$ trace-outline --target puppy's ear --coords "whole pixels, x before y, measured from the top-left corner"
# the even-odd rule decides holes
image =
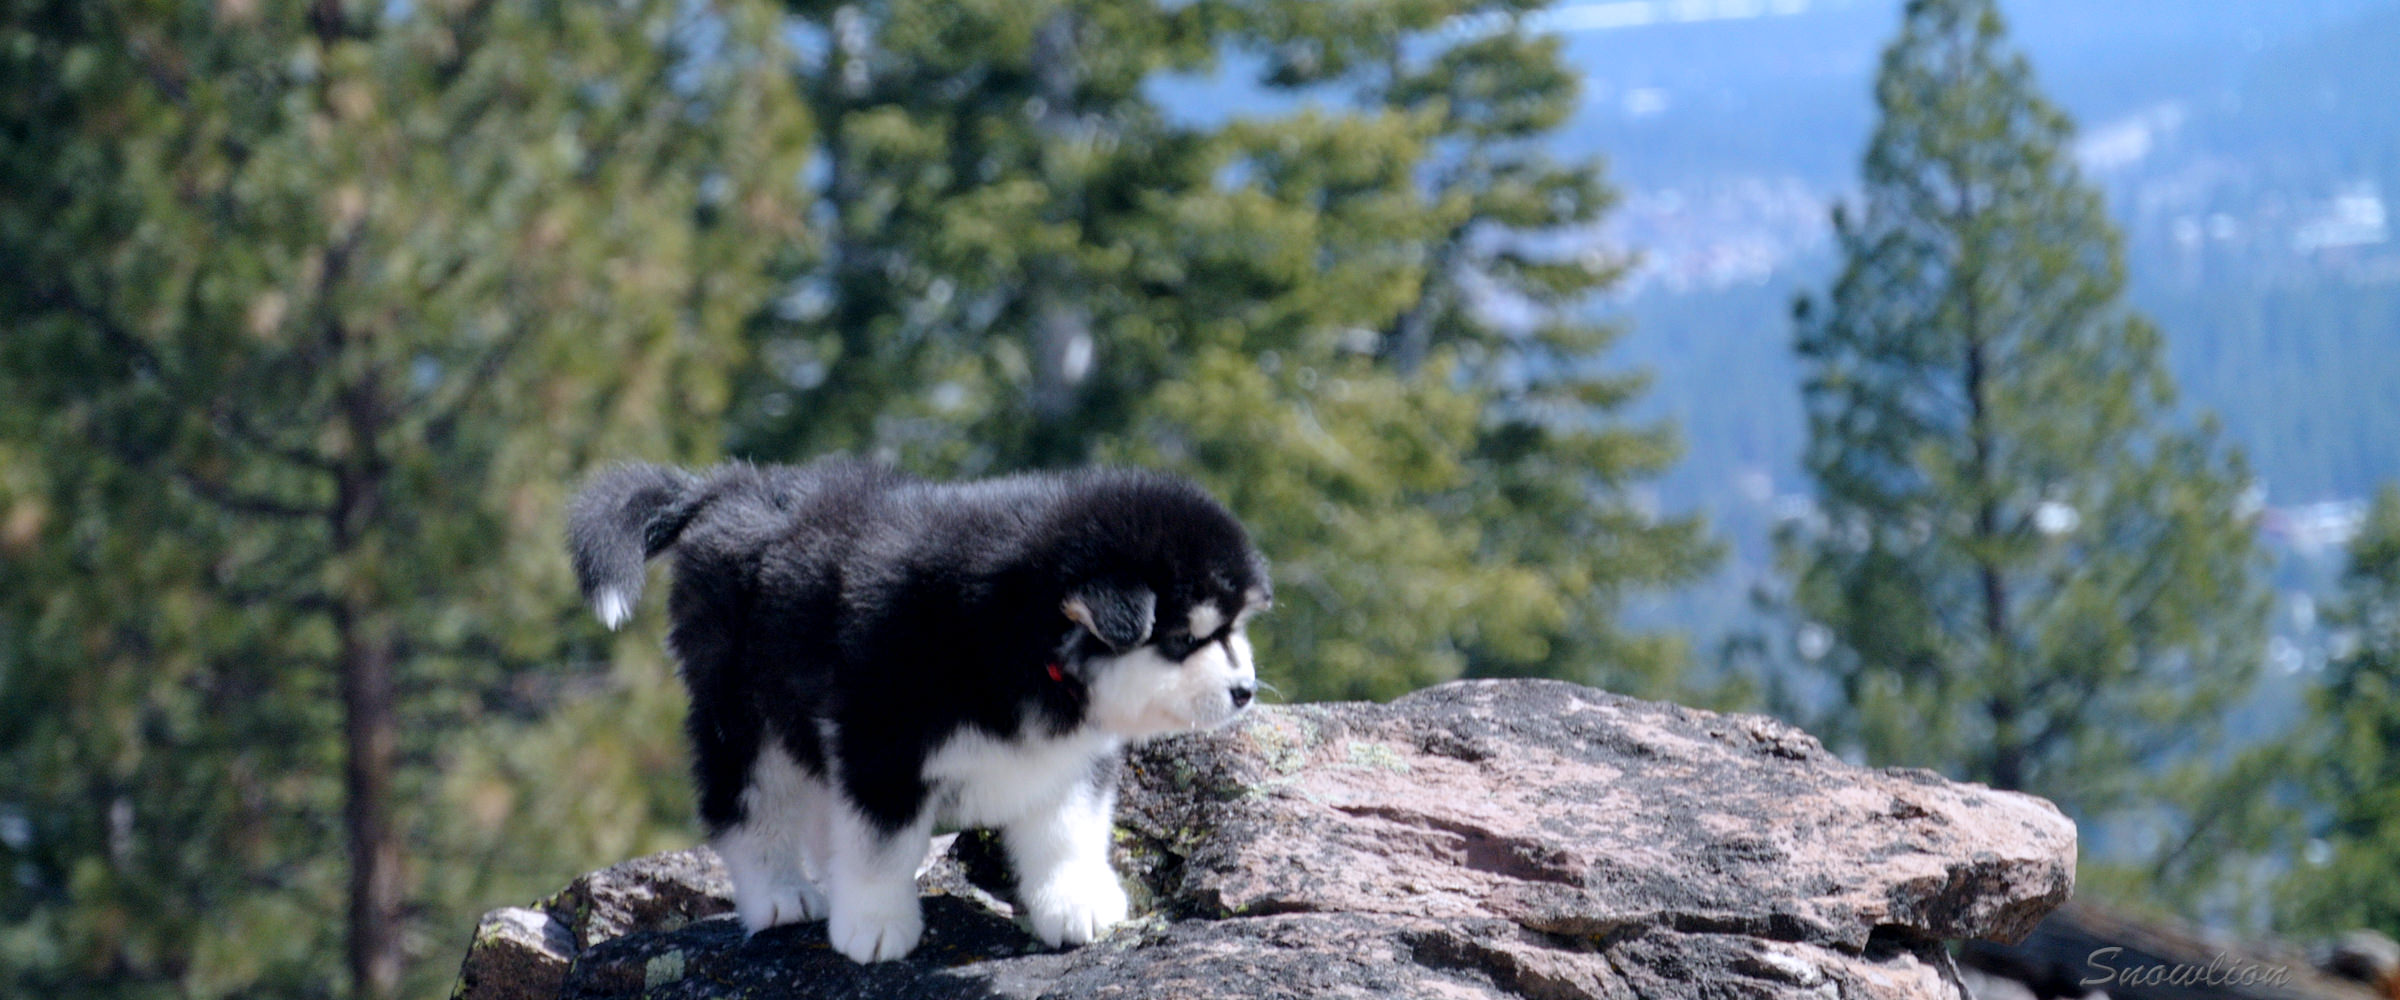
[[[1140,644],[1149,638],[1154,627],[1156,595],[1144,586],[1101,582],[1088,585],[1073,592],[1061,603],[1064,615],[1093,634],[1113,651],[1121,652]]]

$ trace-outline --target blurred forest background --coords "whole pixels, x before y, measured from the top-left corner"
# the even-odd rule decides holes
[[[0,991],[37,997],[439,996],[478,914],[624,857],[694,842],[674,682],[655,609],[613,636],[578,607],[560,543],[562,498],[603,463],[872,454],[940,478],[1110,461],[1186,470],[1233,504],[1274,561],[1280,604],[1258,635],[1262,669],[1289,700],[1385,697],[1459,676],[1544,676],[1800,721],[1846,754],[2051,795],[2082,825],[2086,894],[2247,934],[2400,928],[2400,490],[2400,255],[2383,198],[2400,187],[2395,0],[2019,0],[1341,0],[385,0],[0,1]]]

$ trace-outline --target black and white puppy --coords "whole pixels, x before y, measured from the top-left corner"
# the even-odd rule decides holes
[[[1089,471],[940,485],[860,460],[832,459],[797,468],[730,465],[699,474],[655,466],[624,467],[599,475],[570,506],[569,544],[581,589],[610,628],[630,618],[649,557],[674,549],[670,644],[688,686],[700,814],[733,881],[738,912],[749,931],[827,917],[833,947],[860,963],[898,958],[916,946],[923,927],[913,878],[936,826],[996,828],[1016,867],[1020,900],[1038,937],[1053,945],[1087,943],[1127,915],[1127,899],[1108,863],[1117,755],[1125,740],[1225,724],[1250,703],[1257,684],[1244,624],[1271,601],[1264,563],[1233,516],[1184,478],[1139,471]]]

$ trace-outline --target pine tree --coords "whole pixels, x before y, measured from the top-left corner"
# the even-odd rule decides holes
[[[971,4],[889,0],[877,3],[790,3],[794,21],[807,39],[798,88],[820,128],[809,189],[819,224],[777,271],[791,291],[759,324],[758,360],[740,394],[732,443],[738,453],[781,460],[839,450],[868,453],[961,475],[1032,465],[1070,464],[1082,457],[1084,428],[1112,410],[1112,391],[1147,370],[1133,343],[1099,345],[1093,331],[1139,305],[1127,228],[1147,221],[1148,200],[1202,183],[1186,137],[1167,126],[1138,90],[1154,73],[1205,57],[1207,3],[1163,11],[1143,3]]]
[[[1625,427],[1609,413],[1640,389],[1638,378],[1588,374],[1610,331],[1573,321],[1574,309],[1618,274],[1614,260],[1541,253],[1528,234],[1593,222],[1610,202],[1594,164],[1548,164],[1528,148],[1565,118],[1575,87],[1552,42],[1531,37],[1516,3],[1354,4],[1339,18],[1306,2],[1156,6],[1113,1],[987,6],[900,2],[800,6],[815,41],[802,88],[821,123],[820,241],[794,253],[794,294],[759,326],[761,366],[740,397],[735,450],[785,460],[833,449],[872,451],[944,477],[1109,459],[1185,468],[1218,489],[1254,527],[1286,585],[1261,637],[1263,664],[1289,697],[1386,696],[1469,671],[1567,675],[1659,686],[1680,654],[1674,642],[1618,631],[1613,610],[1627,590],[1688,578],[1711,555],[1695,521],[1647,518],[1627,493],[1673,458],[1664,429]],[[1265,52],[1260,82],[1291,93],[1345,93],[1349,103],[1209,126],[1170,121],[1144,88],[1162,73],[1208,67],[1225,50]],[[1536,321],[1508,327],[1486,316],[1502,298]]]
[[[2326,820],[2316,832],[2323,858],[2299,871],[2287,900],[2287,920],[2295,927],[2323,932],[2368,927],[2400,936],[2400,889],[2390,875],[2400,863],[2400,487],[2387,485],[2379,492],[2350,548],[2342,595],[2327,622],[2345,649],[2338,652],[2316,697],[2317,718],[2323,720],[2321,756],[2308,772],[2319,777],[2315,793]]]
[[[1362,669],[1334,673],[1320,695],[1377,695],[1466,674],[1561,676],[1654,695],[1686,691],[1677,671],[1688,659],[1678,639],[1623,631],[1615,613],[1627,592],[1689,580],[1715,557],[1696,519],[1656,519],[1634,500],[1640,482],[1663,472],[1678,452],[1671,427],[1629,425],[1616,413],[1642,390],[1641,375],[1603,372],[1595,363],[1618,332],[1585,319],[1592,298],[1621,276],[1623,261],[1594,249],[1566,249],[1557,234],[1591,232],[1614,201],[1596,161],[1554,161],[1539,145],[1575,108],[1578,79],[1561,58],[1559,38],[1530,31],[1531,10],[1512,4],[1402,5],[1359,19],[1304,2],[1260,5],[1252,30],[1267,52],[1266,82],[1301,94],[1333,89],[1354,93],[1366,119],[1405,127],[1411,151],[1391,163],[1383,151],[1307,145],[1270,154],[1255,144],[1245,154],[1278,198],[1379,219],[1393,207],[1329,168],[1365,154],[1414,179],[1420,207],[1407,214],[1417,235],[1400,261],[1379,225],[1328,225],[1321,255],[1363,266],[1354,282],[1332,289],[1337,309],[1397,290],[1396,313],[1337,318],[1334,328],[1374,331],[1344,348],[1368,347],[1369,372],[1418,397],[1412,407],[1429,418],[1383,425],[1386,439],[1432,438],[1424,453],[1445,464],[1403,500],[1349,524],[1292,523],[1292,537],[1323,547],[1305,568],[1357,588],[1327,608],[1394,603],[1411,622],[1440,623],[1446,630],[1387,644],[1361,632],[1408,627],[1388,618],[1367,629],[1330,613],[1303,634],[1302,658],[1359,663]],[[1442,577],[1436,566],[1410,567],[1411,546],[1393,546],[1386,561],[1361,560],[1345,548],[1399,528],[1460,545],[1459,560],[1482,575],[1470,585],[1423,586]],[[1281,473],[1263,451],[1227,487],[1241,491]],[[1289,132],[1248,137],[1289,148]]]
[[[2037,92],[2025,59],[2008,51],[1992,0],[1912,0],[1875,83],[1880,119],[1865,159],[1862,203],[1834,217],[1843,266],[1827,297],[1794,307],[1810,438],[1804,461],[1818,488],[1822,523],[1784,539],[1804,659],[1833,684],[1835,702],[1819,727],[1881,762],[1929,766],[2001,787],[2040,792],[2087,821],[2120,809],[2178,809],[2138,790],[2167,761],[2204,759],[2224,710],[2247,691],[2262,653],[2264,604],[2244,467],[2207,426],[2181,430],[2157,330],[2124,306],[2121,242],[2069,159],[2070,123]]]
[[[638,788],[470,789],[443,772],[490,772],[483,733],[553,703],[559,662],[591,664],[604,647],[578,614],[558,546],[558,505],[578,474],[601,456],[709,454],[741,323],[763,297],[764,253],[790,238],[801,126],[766,12],[743,3],[373,3],[228,0],[211,4],[9,3],[0,36],[0,455],[3,459],[0,621],[0,961],[8,991],[32,995],[330,995],[346,964],[352,997],[393,996],[412,957],[432,957],[420,993],[447,979],[457,932],[496,882],[524,892],[603,858],[548,872],[494,872],[541,849],[472,853],[512,808],[545,809],[561,794],[647,806]],[[660,819],[637,810],[612,820],[654,831]]]

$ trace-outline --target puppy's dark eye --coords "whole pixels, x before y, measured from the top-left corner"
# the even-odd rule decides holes
[[[1162,637],[1156,641],[1156,645],[1161,655],[1170,660],[1182,660],[1199,647],[1200,643],[1188,634],[1178,634]]]

